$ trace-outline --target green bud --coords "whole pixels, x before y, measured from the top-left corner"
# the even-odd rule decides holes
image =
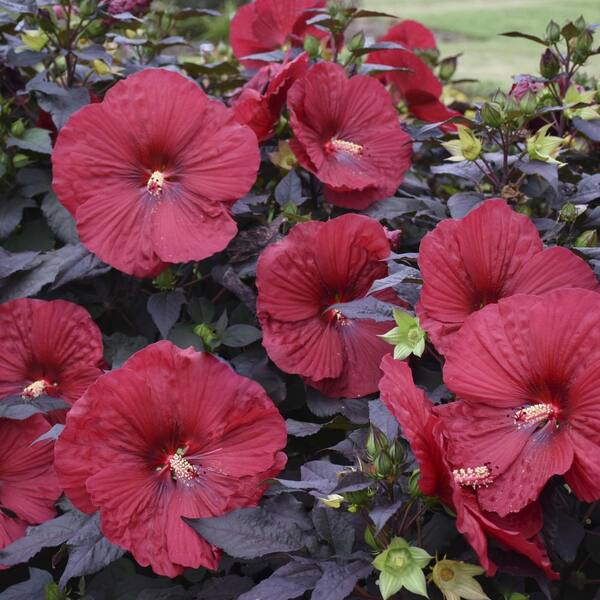
[[[529,217],[532,217],[533,213],[532,209],[529,205],[525,204],[520,204],[515,207],[515,211],[521,214],[523,214]]]
[[[589,30],[584,30],[577,36],[576,43],[576,50],[582,54],[587,55],[590,51],[591,47],[593,43],[593,37]]]
[[[575,241],[574,244],[575,247],[596,247],[598,244],[598,234],[596,229],[591,230],[587,230],[580,234]]]
[[[496,128],[502,125],[504,118],[501,106],[494,102],[487,102],[482,105],[481,111],[481,117],[484,123],[489,126]]]
[[[101,34],[104,28],[104,24],[103,24],[102,20],[98,19],[93,21],[86,27],[86,31],[87,37],[93,38]]]
[[[172,291],[175,287],[177,279],[170,266],[165,269],[152,281],[153,285],[161,291]]]
[[[419,485],[419,481],[421,476],[420,469],[416,468],[411,474],[408,481],[408,490],[411,496],[418,498],[423,497],[423,494]]]
[[[523,113],[527,115],[534,113],[537,107],[537,98],[535,94],[529,90],[523,95],[520,101],[519,105]]]
[[[17,138],[21,138],[24,135],[25,131],[25,126],[21,118],[17,120],[11,126],[10,131],[11,135]]]
[[[352,36],[348,45],[349,50],[352,51],[358,50],[364,47],[365,39],[365,35],[363,31],[359,31],[359,32]]]
[[[49,39],[45,32],[40,29],[38,30],[25,30],[21,35],[21,40],[27,48],[38,52],[42,50],[46,45]]]
[[[218,336],[215,330],[210,327],[204,323],[195,326],[193,330],[194,334],[200,337],[205,348],[211,348],[212,342],[218,339]]]
[[[520,114],[520,108],[519,104],[516,99],[512,96],[508,96],[505,102],[504,109],[505,113],[512,118]]]
[[[560,40],[561,30],[559,25],[555,21],[551,20],[546,29],[546,41],[552,44],[557,42]]]
[[[563,222],[569,223],[573,223],[577,219],[579,215],[586,211],[586,207],[584,206],[576,205],[570,202],[566,202],[561,209],[559,215],[559,220]]]
[[[582,15],[574,22],[574,25],[579,32],[583,32],[587,29],[587,25],[586,21]]]
[[[529,600],[529,595],[528,595],[515,592],[510,594],[511,595],[507,597],[507,600]]]
[[[45,586],[44,590],[45,594],[44,596],[45,600],[68,600],[69,597],[67,593],[62,591],[57,583],[51,582]]]
[[[386,478],[394,472],[394,466],[390,458],[385,451],[377,456],[373,464],[375,469],[375,473],[381,478]]]
[[[92,15],[96,11],[97,3],[93,0],[82,0],[79,4],[79,13],[82,18],[87,18]]]
[[[304,50],[308,53],[310,57],[314,59],[319,57],[320,52],[320,48],[321,48],[319,39],[311,35],[307,35],[304,40]]]
[[[22,153],[18,153],[13,156],[12,161],[13,166],[15,169],[19,169],[25,167],[28,163],[29,165],[30,160],[28,156]]]
[[[455,73],[457,66],[457,57],[449,57],[444,59],[440,62],[439,71],[439,76],[442,81],[449,81]]]
[[[540,72],[543,77],[547,79],[551,79],[559,73],[560,69],[560,62],[557,56],[551,49],[547,49],[542,56],[540,62]]]
[[[432,558],[426,551],[420,548],[410,546],[403,538],[395,537],[391,541],[387,549],[377,555],[373,562],[374,567],[381,572],[377,583],[384,600],[386,600],[404,588],[413,593],[427,597],[426,580],[423,571]]]
[[[405,453],[404,448],[398,440],[395,440],[390,446],[388,450],[388,454],[390,458],[394,465],[399,465],[403,463],[405,458]]]
[[[360,507],[356,504],[353,504],[349,505],[347,510],[351,513],[355,513],[359,511]]]

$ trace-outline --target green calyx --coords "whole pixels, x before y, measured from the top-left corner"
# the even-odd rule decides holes
[[[411,546],[403,538],[395,537],[391,541],[387,549],[382,552],[374,559],[373,564],[380,572],[378,584],[384,600],[386,600],[403,588],[413,593],[427,597],[426,580],[423,571],[432,558],[426,551],[420,548]]]
[[[412,354],[421,357],[425,348],[426,335],[424,330],[419,326],[419,319],[399,309],[393,309],[393,316],[397,326],[385,334],[380,336],[385,341],[395,346],[394,351],[394,358],[400,360],[405,359]]]

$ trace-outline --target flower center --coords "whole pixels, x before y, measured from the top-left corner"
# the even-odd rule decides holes
[[[329,140],[325,145],[325,150],[331,153],[340,152],[354,156],[362,155],[364,148],[363,146],[350,141],[344,140],[339,139],[334,137]]]
[[[162,193],[164,184],[164,175],[159,171],[154,171],[149,178],[147,183],[146,188],[149,194],[155,197],[159,197]]]
[[[454,573],[451,568],[445,567],[444,567],[440,570],[439,575],[442,580],[446,582],[451,581],[454,577]]]
[[[181,481],[184,483],[189,484],[199,476],[198,468],[190,463],[188,460],[183,457],[183,451],[179,448],[177,452],[170,456],[167,461],[171,472],[172,478],[177,481]]]
[[[491,484],[493,480],[490,470],[487,466],[479,466],[472,468],[472,467],[456,469],[452,472],[455,482],[464,487],[472,487],[476,489],[483,486],[487,486]]]
[[[517,410],[514,415],[514,422],[518,425],[523,425],[527,424],[540,425],[545,424],[546,421],[555,416],[556,412],[554,406],[548,403],[538,403],[540,404],[531,405]]]
[[[57,387],[56,383],[51,383],[44,379],[40,379],[35,381],[24,388],[21,394],[21,397],[27,399],[35,399],[42,395],[46,394],[49,389]]]

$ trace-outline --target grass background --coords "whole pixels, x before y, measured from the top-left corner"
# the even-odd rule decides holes
[[[600,0],[362,0],[361,5],[366,8],[384,11],[402,18],[415,19],[434,29],[442,55],[447,56],[462,53],[455,78],[472,78],[480,80],[480,84],[474,87],[476,92],[491,92],[498,88],[507,89],[510,85],[512,75],[523,73],[536,73],[543,46],[524,40],[502,37],[499,33],[516,30],[543,36],[547,22],[552,18],[561,25],[568,20],[574,20],[581,15],[591,24],[600,24]],[[600,60],[596,56],[585,69],[600,78]],[[382,19],[369,33],[378,35],[384,32],[390,24]],[[595,37],[600,44],[600,28]]]

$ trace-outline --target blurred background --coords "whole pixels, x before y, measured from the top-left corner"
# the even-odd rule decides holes
[[[442,56],[461,54],[455,79],[468,78],[478,79],[480,83],[471,85],[473,93],[489,93],[499,88],[506,89],[511,77],[515,74],[536,72],[542,47],[526,40],[504,37],[497,34],[515,30],[542,36],[550,18],[561,24],[569,19],[574,20],[582,14],[588,23],[600,25],[600,0],[418,0],[414,1],[396,0],[361,0],[360,4],[366,8],[382,11],[396,15],[401,18],[418,20],[434,30]],[[371,19],[369,26],[375,36],[383,34],[390,24],[382,20]],[[600,77],[600,61],[598,57],[585,70]]]

